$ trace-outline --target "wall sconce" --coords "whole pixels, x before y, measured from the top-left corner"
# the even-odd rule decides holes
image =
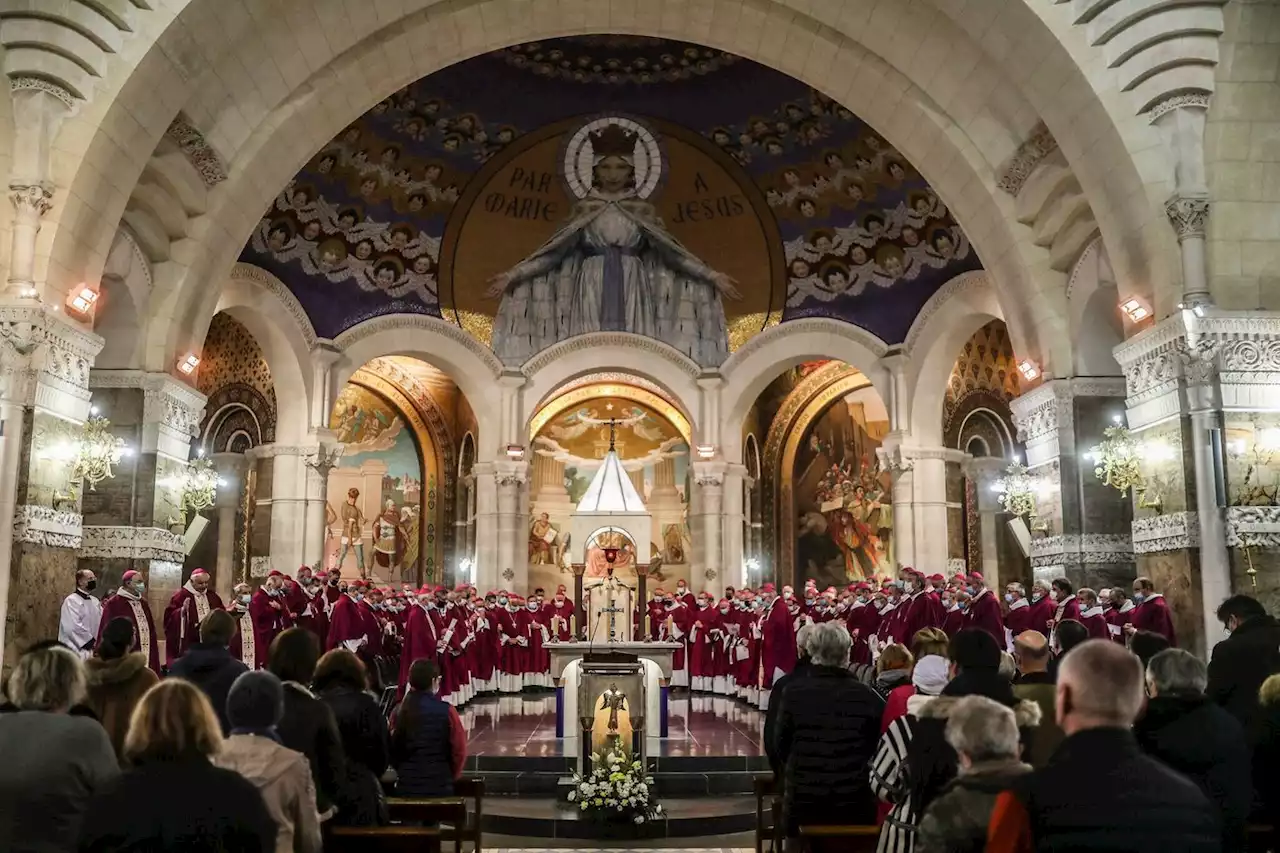
[[[1136,297],[1131,297],[1120,303],[1120,308],[1124,314],[1128,317],[1131,322],[1138,323],[1146,319],[1151,316],[1151,311],[1144,301]]]
[[[696,445],[696,451],[700,459],[705,460],[710,460],[714,458],[716,450],[715,445]]]
[[[525,456],[525,449],[522,445],[510,444],[506,448],[506,454],[509,459],[513,461],[522,461]]]
[[[1023,376],[1027,381],[1031,381],[1040,376],[1040,370],[1034,363],[1029,360],[1025,359],[1018,363],[1018,369]]]
[[[189,353],[177,363],[177,369],[184,375],[188,376],[192,374],[201,362],[201,359],[192,353]]]
[[[78,292],[72,297],[68,299],[67,304],[70,309],[79,314],[88,314],[98,299],[99,293],[90,288],[86,285],[82,284]]]
[[[98,416],[96,406],[90,409],[90,416],[84,425],[79,442],[54,454],[74,460],[71,478],[86,481],[92,492],[98,483],[113,476],[113,468],[129,451],[123,439],[110,433],[110,421],[104,417]]]

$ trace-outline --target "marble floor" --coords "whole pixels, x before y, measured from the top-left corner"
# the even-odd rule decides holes
[[[762,756],[763,713],[738,701],[712,696],[691,696],[687,694],[669,699],[669,736],[660,741],[659,756]],[[469,755],[534,756],[565,756],[564,741],[555,734],[556,710],[554,694],[527,696],[506,696],[473,700],[459,712],[468,734]]]

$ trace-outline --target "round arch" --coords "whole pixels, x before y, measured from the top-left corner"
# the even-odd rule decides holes
[[[658,340],[628,333],[600,332],[580,336],[553,345],[526,362],[520,370],[527,379],[521,394],[522,407],[520,421],[523,435],[528,435],[533,419],[541,407],[551,401],[560,388],[585,375],[598,372],[606,364],[612,373],[631,374],[653,383],[667,393],[675,407],[690,415],[686,422],[693,433],[699,433],[699,425],[705,421],[697,379],[701,371],[697,364],[672,347]],[[643,371],[629,366],[643,364]],[[662,408],[670,408],[664,401]]]
[[[544,426],[565,410],[593,398],[602,397],[617,397],[642,404],[660,413],[668,419],[688,444],[692,446],[692,425],[683,413],[661,396],[645,389],[623,383],[603,383],[580,387],[555,396],[535,412],[530,419],[527,437],[531,443]]]
[[[742,463],[742,425],[752,406],[767,386],[784,370],[807,361],[836,359],[858,369],[885,399],[890,376],[880,360],[889,349],[883,341],[858,327],[841,321],[817,318],[793,321],[775,326],[753,338],[731,356],[722,367],[724,386],[721,391],[721,434],[725,457],[729,463]]]
[[[959,275],[937,292],[926,304],[907,335],[906,352],[908,356],[907,381],[909,408],[906,417],[913,440],[923,447],[941,447],[943,442],[942,406],[952,368],[965,343],[974,333],[991,320],[1004,319],[1000,304],[986,275],[980,271]]]
[[[480,439],[478,447],[500,433],[498,377],[502,374],[502,366],[492,352],[458,327],[440,319],[418,315],[401,314],[385,316],[365,321],[349,329],[332,342],[342,355],[334,366],[334,388],[340,388],[363,366],[377,357],[398,355],[414,357],[442,371],[459,387],[475,415]]]
[[[270,273],[252,265],[237,264],[223,290],[215,313],[226,313],[246,328],[261,348],[271,374],[277,402],[276,441],[295,444],[304,442],[310,428],[308,416],[313,382],[309,351],[315,340],[314,333],[292,294]],[[213,317],[211,313],[200,331],[198,340],[203,341]]]

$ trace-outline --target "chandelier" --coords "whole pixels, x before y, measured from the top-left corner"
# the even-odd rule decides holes
[[[94,408],[83,427],[80,439],[74,450],[74,464],[71,478],[86,481],[90,490],[95,492],[98,483],[113,476],[113,466],[117,465],[126,452],[125,441],[110,432],[110,420],[97,414]]]
[[[220,481],[211,461],[203,456],[202,450],[199,457],[191,462],[180,477],[181,505],[184,512],[189,511],[199,512],[214,506],[216,491]]]
[[[1026,516],[1031,529],[1044,529],[1045,525],[1039,518],[1037,512],[1037,493],[1039,485],[1038,479],[1029,474],[1027,467],[1022,463],[1014,461],[1005,470],[1005,475],[993,484],[993,488],[998,494],[998,499],[1004,511],[1019,517]]]
[[[1157,456],[1156,447],[1145,453],[1126,426],[1118,425],[1104,429],[1104,440],[1086,455],[1095,465],[1094,473],[1097,479],[1123,493],[1132,487],[1141,492],[1144,488],[1144,478],[1139,464],[1143,456]]]

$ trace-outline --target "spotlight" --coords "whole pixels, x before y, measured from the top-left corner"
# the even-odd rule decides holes
[[[177,367],[180,372],[185,375],[191,375],[201,362],[201,359],[192,353],[188,353],[184,358],[179,361]]]
[[[1029,360],[1025,359],[1018,363],[1018,368],[1026,380],[1030,381],[1036,379],[1040,374],[1039,368]]]
[[[99,296],[97,292],[87,286],[82,284],[77,294],[68,301],[69,307],[74,311],[80,314],[87,314],[92,308]]]
[[[506,454],[508,458],[514,461],[520,461],[524,459],[525,453],[525,448],[522,446],[514,444],[509,444],[506,448]]]
[[[699,458],[703,460],[709,460],[714,458],[716,449],[714,445],[698,445],[696,448]]]
[[[1132,323],[1137,323],[1151,316],[1151,312],[1149,306],[1141,299],[1137,297],[1131,297],[1120,303],[1120,307],[1122,311],[1129,319]]]

